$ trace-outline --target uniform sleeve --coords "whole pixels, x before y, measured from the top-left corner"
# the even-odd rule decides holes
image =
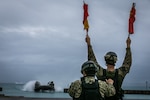
[[[97,60],[91,45],[88,45],[88,60],[92,60],[93,61],[97,64],[98,68],[97,67],[98,71],[96,74],[96,75],[98,78],[102,76],[103,74],[103,68],[99,65],[101,64],[98,64]]]
[[[103,97],[107,96],[106,97],[112,96],[116,94],[115,88],[112,84],[108,84],[104,81],[99,80],[99,88],[101,96]]]
[[[88,60],[91,60],[95,62],[96,64],[97,62],[97,61],[94,53],[91,45],[88,45]]]
[[[124,60],[122,66],[118,69],[121,70],[122,74],[125,75],[128,73],[129,73],[130,68],[132,63],[132,56],[131,49],[130,48],[126,48],[126,52]]]
[[[69,95],[74,98],[79,98],[79,97],[81,94],[82,89],[81,86],[81,81],[77,80],[77,81],[71,83],[71,84],[68,90]]]

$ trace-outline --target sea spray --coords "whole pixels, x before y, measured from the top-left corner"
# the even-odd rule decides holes
[[[34,91],[35,86],[35,82],[37,81],[33,80],[28,82],[23,86],[23,89],[21,90],[26,91]]]
[[[56,92],[63,92],[63,88],[58,86],[56,87],[55,88]]]

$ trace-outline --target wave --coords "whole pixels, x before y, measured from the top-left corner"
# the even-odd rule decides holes
[[[23,89],[21,90],[26,91],[34,91],[35,85],[36,80],[34,80],[27,82],[23,87]]]

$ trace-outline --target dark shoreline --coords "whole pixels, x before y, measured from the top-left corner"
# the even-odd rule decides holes
[[[2,94],[0,96],[0,100],[73,100],[70,98],[41,98],[31,97],[17,96],[6,96]]]
[[[2,94],[0,95],[0,100],[74,100],[72,98],[36,98],[36,97],[23,97],[23,96],[6,96]],[[123,100],[137,100],[137,99],[123,99]],[[138,99],[138,100],[146,100],[146,99]],[[148,100],[148,99],[147,100]]]
[[[127,94],[140,94],[149,95],[150,94],[150,90],[124,90],[124,93]]]

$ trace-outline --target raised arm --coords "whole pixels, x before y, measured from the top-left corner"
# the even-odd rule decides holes
[[[85,40],[87,44],[88,54],[88,60],[92,60],[93,61],[97,64],[99,63],[97,61],[94,53],[91,45],[90,38],[87,33]]]
[[[126,41],[126,45],[127,45],[125,57],[122,65],[122,69],[125,73],[125,74],[129,72],[132,62],[132,55],[130,47],[131,43],[131,40],[129,36]]]
[[[87,34],[85,40],[87,44],[88,54],[88,60],[92,60],[93,61],[97,64],[98,68],[97,66],[98,71],[97,71],[96,75],[99,79],[103,74],[103,66],[102,68],[100,64],[98,64],[98,63],[95,56],[94,52],[91,45],[91,43],[90,38]]]

